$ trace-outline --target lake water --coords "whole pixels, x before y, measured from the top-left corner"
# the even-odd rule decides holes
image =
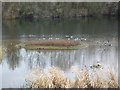
[[[2,44],[3,48],[8,48],[9,50],[8,51],[4,53],[4,55],[1,65],[0,63],[0,67],[2,67],[2,87],[5,88],[18,88],[22,87],[25,82],[25,78],[27,74],[37,67],[44,68],[50,66],[56,66],[60,68],[66,72],[69,71],[70,68],[75,65],[84,66],[89,66],[94,64],[99,63],[102,65],[111,66],[117,76],[118,72],[118,41],[117,37],[118,31],[118,20],[115,18],[80,18],[78,19],[49,19],[29,20],[3,20],[2,27],[3,25],[2,36]],[[50,39],[67,39],[68,35],[72,39],[76,39],[83,43],[87,43],[89,47],[78,49],[80,50],[63,51],[59,50],[55,51],[51,50],[47,51],[41,50],[27,50],[23,48],[19,49],[15,49],[15,45],[17,44],[26,42],[26,41]]]

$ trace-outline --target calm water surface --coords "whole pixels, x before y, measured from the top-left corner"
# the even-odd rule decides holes
[[[103,65],[110,66],[112,67],[115,72],[116,76],[118,73],[118,64],[117,66],[118,60],[118,45],[117,37],[118,23],[116,18],[104,18],[100,19],[92,18],[80,18],[78,19],[50,19],[30,20],[3,20],[3,29],[2,34],[3,40],[2,42],[3,48],[9,48],[9,50],[8,51],[4,53],[3,61],[0,65],[1,68],[2,66],[2,87],[5,88],[15,88],[22,87],[25,82],[25,76],[32,70],[37,67],[44,68],[50,66],[56,66],[60,68],[66,72],[69,71],[70,68],[75,65],[84,66],[89,66],[98,63],[98,62]],[[21,43],[28,41],[34,40],[51,39],[49,38],[60,39],[66,39],[70,38],[71,36],[71,39],[76,39],[83,43],[87,43],[88,47],[80,49],[81,50],[63,51],[55,51],[27,50],[23,48],[19,49],[15,49],[15,45]]]

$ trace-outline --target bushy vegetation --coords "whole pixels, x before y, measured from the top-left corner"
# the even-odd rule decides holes
[[[12,2],[7,2],[3,3],[3,18],[58,18],[73,17],[90,16],[101,16],[105,15],[110,16],[116,16],[118,13],[118,3],[112,2],[39,2],[41,3],[35,2],[26,2],[28,3],[22,2],[16,2],[18,3]]]

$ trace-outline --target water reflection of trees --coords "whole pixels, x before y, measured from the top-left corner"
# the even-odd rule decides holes
[[[30,50],[26,51],[26,54],[24,54],[26,57],[26,63],[28,63],[29,70],[30,69],[32,69],[36,67],[37,66],[41,68],[44,68],[48,66],[55,66],[59,67],[64,70],[66,70],[70,68],[76,60],[75,60],[74,56],[75,58],[75,52],[71,52],[67,51],[68,52],[60,51],[39,51],[41,52],[37,51],[28,51]]]
[[[77,34],[82,35],[80,34],[95,35],[96,37],[96,33],[98,35],[104,35],[102,34],[109,36],[110,36],[116,32],[117,32],[118,28],[117,30],[117,22],[116,18],[114,18],[94,19],[94,20],[90,18],[82,18],[78,19],[68,19],[58,20],[60,19],[54,20],[48,19],[32,20],[34,21],[28,20],[5,20],[2,22],[3,28],[3,33],[2,31],[3,39],[5,36],[14,37],[19,37],[23,35],[26,35],[28,38],[28,35],[36,35],[40,36],[45,35],[58,35],[59,32],[59,35],[67,35],[65,34],[74,35],[79,35]],[[112,27],[110,26],[113,25]],[[108,28],[109,27],[111,28]]]
[[[10,69],[14,70],[15,68],[19,66],[20,63],[19,58],[17,54],[18,51],[16,50],[8,50],[7,52],[6,59]]]
[[[20,42],[17,40],[19,39],[10,39],[8,40],[3,40],[2,43],[2,48],[6,50],[4,50],[3,60],[7,60],[6,61],[8,64],[10,69],[14,70],[17,66],[18,67],[20,62],[19,57],[19,53],[17,49],[15,47],[16,43]]]
[[[25,58],[27,64],[28,64],[29,69],[32,69],[36,67],[37,66],[41,68],[44,68],[48,66],[55,66],[59,67],[63,70],[69,70],[71,66],[75,65],[84,66],[89,66],[94,64],[98,62],[108,65],[110,65],[114,64],[114,67],[116,67],[117,57],[116,58],[117,53],[116,51],[116,47],[109,47],[111,48],[107,47],[105,48],[97,47],[92,47],[88,48],[74,51],[29,51],[31,50],[26,51],[26,53],[24,57],[26,56],[26,60]]]
[[[17,50],[13,49],[14,50],[8,50],[6,58],[7,62],[8,63],[10,68],[13,70],[17,67],[19,66],[21,61],[25,61],[21,64],[24,64],[26,68],[32,69],[36,67],[44,68],[48,66],[55,66],[59,67],[63,70],[67,70],[70,69],[71,66],[76,65],[76,64],[80,66],[91,65],[97,63],[97,61],[99,61],[107,65],[111,65],[115,67],[117,67],[116,63],[118,59],[117,58],[117,48],[113,46],[114,47],[98,46],[90,46],[90,47],[78,50],[68,51],[42,51],[30,50],[26,50],[22,48],[22,49]]]

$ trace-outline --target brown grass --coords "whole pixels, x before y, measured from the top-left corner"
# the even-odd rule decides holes
[[[3,56],[2,51],[2,47],[0,47],[0,63],[1,61]]]
[[[26,45],[35,45],[48,46],[76,46],[81,44],[77,41],[71,40],[45,40],[43,41],[39,41],[27,42]]]
[[[99,74],[101,73],[102,74],[106,73],[104,72],[100,72],[104,70],[97,69],[92,71],[94,72],[91,73],[85,69],[84,70],[80,69],[73,70],[72,73],[73,71],[76,75],[75,79],[73,80],[72,80],[68,78],[67,77],[63,71],[56,67],[48,67],[44,69],[39,69],[35,70],[28,75],[30,75],[28,79],[27,78],[28,83],[27,83],[30,87],[35,88],[118,88],[119,84],[118,86],[117,82],[115,78],[115,75],[110,71],[111,72],[107,72],[106,77],[109,78],[105,80],[102,75],[101,77]]]

